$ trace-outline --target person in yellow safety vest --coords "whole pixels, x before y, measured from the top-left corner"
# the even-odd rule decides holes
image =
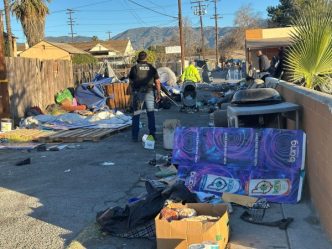
[[[191,81],[196,83],[201,82],[201,78],[200,74],[198,70],[195,66],[193,61],[190,61],[189,66],[185,68],[185,69],[181,77],[181,80],[182,82],[187,81]]]

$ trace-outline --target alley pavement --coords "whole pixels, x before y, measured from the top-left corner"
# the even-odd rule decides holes
[[[171,153],[162,149],[162,124],[165,119],[172,118],[180,119],[182,126],[207,126],[209,121],[207,112],[203,111],[195,114],[188,114],[181,113],[174,107],[170,110],[164,110],[157,113],[158,132],[156,149],[152,151],[144,149],[141,143],[132,143],[129,129],[99,142],[92,143],[86,142],[61,151],[47,151],[43,152],[33,151],[0,151],[0,249],[59,249],[64,248],[113,249],[151,249],[156,247],[155,240],[139,239],[125,239],[108,236],[100,233],[95,223],[96,213],[109,207],[117,205],[124,206],[129,199],[145,192],[144,183],[139,179],[153,176],[156,171],[154,167],[149,165],[148,161],[154,158],[155,153],[166,154]],[[239,218],[244,209],[236,207],[231,215],[231,249],[251,248],[256,249],[328,249],[332,247],[323,230],[309,200],[308,194],[304,194],[303,200],[298,205],[284,205],[276,204],[266,211],[266,219],[271,220],[277,220],[286,217],[291,217],[295,220],[286,231],[273,227],[266,227],[245,223]],[[31,164],[23,166],[14,166],[16,162],[31,157]],[[143,123],[147,124],[146,118],[143,113]],[[115,164],[103,165],[103,162],[111,162]]]

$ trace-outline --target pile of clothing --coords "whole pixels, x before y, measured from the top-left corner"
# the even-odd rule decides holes
[[[155,228],[154,219],[164,207],[167,200],[170,200],[176,202],[193,203],[197,203],[197,197],[186,188],[183,182],[177,182],[173,185],[169,186],[158,181],[150,180],[146,182],[146,187],[147,193],[142,198],[138,198],[124,207],[111,207],[98,213],[96,219],[101,228],[101,231],[118,237],[135,238],[141,237],[150,238],[155,237]]]

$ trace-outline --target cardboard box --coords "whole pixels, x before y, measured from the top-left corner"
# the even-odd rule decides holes
[[[166,220],[161,220],[159,215],[155,218],[157,242],[157,249],[188,249],[189,245],[201,243],[207,241],[218,242],[220,249],[226,248],[229,236],[229,219],[227,211],[227,205],[223,204],[219,204],[213,205],[214,204],[197,203],[193,204],[189,203],[185,205],[179,204],[172,204],[168,207],[175,208],[188,207],[196,210],[199,215],[218,216],[221,218],[217,221],[204,221],[206,222],[195,221],[177,220],[169,222]]]

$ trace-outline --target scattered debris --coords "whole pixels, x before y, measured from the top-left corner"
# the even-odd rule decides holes
[[[107,161],[100,164],[102,166],[111,166],[115,165],[115,163],[110,161]]]
[[[144,136],[143,134],[142,140],[144,148],[147,149],[153,150],[155,146],[155,140],[153,136],[151,135],[149,135],[145,134]]]
[[[253,207],[256,202],[257,204],[258,198],[246,196],[235,194],[228,193],[224,192],[222,196],[223,201],[230,203],[232,203],[237,204],[242,206],[251,208]]]
[[[52,146],[46,149],[49,151],[60,151],[66,148],[68,146],[66,145],[56,145]]]
[[[64,173],[68,173],[71,172],[71,169],[68,169],[64,171]]]
[[[25,159],[16,163],[15,166],[22,166],[31,164],[31,158],[26,158],[28,159]]]
[[[247,211],[245,211],[241,216],[240,218],[245,221],[249,223],[260,225],[268,226],[273,227],[277,227],[282,230],[287,230],[288,226],[294,221],[294,219],[289,217],[284,219],[282,219],[275,221],[260,221],[255,218]]]
[[[166,167],[159,166],[159,170],[161,170],[154,175],[157,177],[162,178],[170,176],[177,175],[177,170],[175,166],[174,165],[170,165],[172,166]]]

